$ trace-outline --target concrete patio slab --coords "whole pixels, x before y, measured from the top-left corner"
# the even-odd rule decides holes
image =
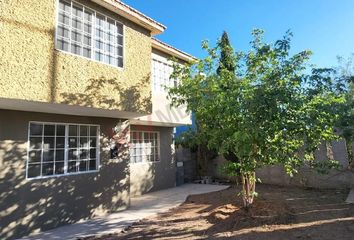
[[[120,232],[125,228],[129,226],[133,223],[145,218],[150,217],[156,214],[168,211],[170,209],[178,206],[184,202],[189,195],[201,194],[223,190],[229,187],[224,185],[192,184],[186,184],[181,186],[160,191],[150,193],[137,197],[131,199],[131,205],[129,209],[119,212],[110,214],[103,217],[92,219],[86,221],[64,226],[23,238],[20,238],[24,240],[49,240],[76,239],[80,237],[109,234],[111,233]]]
[[[346,203],[354,203],[354,189],[352,189],[349,193],[348,197],[347,198]]]

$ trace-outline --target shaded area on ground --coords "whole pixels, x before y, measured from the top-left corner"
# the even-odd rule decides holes
[[[184,184],[184,185],[177,187],[153,192],[131,198],[130,199],[131,204],[128,210],[115,212],[104,215],[104,216],[82,221],[69,225],[57,228],[44,232],[22,238],[24,240],[55,240],[84,238],[88,236],[96,235],[100,236],[120,232],[133,224],[133,223],[143,219],[153,218],[159,213],[163,213],[167,211],[183,204],[189,195],[203,194],[222,190],[230,187],[225,185],[191,184]]]
[[[281,187],[266,185],[259,185],[257,191],[260,195],[250,212],[243,211],[241,199],[236,195],[240,190],[239,186],[213,193],[190,196],[183,205],[153,218],[143,220],[122,232],[101,237],[86,238],[86,240],[145,239],[222,239],[233,238],[257,240],[261,239],[353,239],[354,233],[354,204],[346,204],[345,200],[349,191],[337,190],[322,190]]]

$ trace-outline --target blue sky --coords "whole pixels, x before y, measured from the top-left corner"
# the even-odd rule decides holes
[[[273,42],[281,37],[289,28],[294,34],[292,45],[292,51],[297,52],[308,48],[314,52],[311,62],[319,67],[335,66],[337,62],[336,55],[347,56],[354,52],[354,0],[241,0],[123,0],[124,2],[156,20],[167,26],[167,30],[156,38],[198,57],[202,57],[205,55],[200,46],[202,40],[207,39],[213,45],[225,29],[228,33],[235,50],[249,50],[250,33],[253,28],[263,28],[266,33],[266,41]]]

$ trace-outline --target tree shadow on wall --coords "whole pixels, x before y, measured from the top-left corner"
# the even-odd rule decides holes
[[[20,141],[0,142],[0,148],[3,154],[2,163],[0,169],[0,239],[13,239],[33,233],[35,231],[43,231],[63,225],[68,224],[124,209],[129,205],[129,153],[128,149],[122,152],[117,159],[110,159],[109,151],[101,152],[101,165],[98,172],[30,180],[26,179],[26,142]],[[107,226],[107,222],[97,222],[96,227]]]
[[[99,215],[99,212],[114,212],[127,206],[129,202],[129,152],[115,159],[110,159],[109,153],[101,151],[101,167],[98,172],[33,180],[26,179],[27,142],[21,137],[7,136],[1,131],[0,136],[0,239],[12,239],[27,235],[35,231],[42,231]],[[117,109],[124,111],[145,112],[152,110],[151,96],[143,96],[141,92],[150,89],[150,74],[140,80],[136,85],[125,87],[116,79],[107,79],[103,77],[96,79],[89,79],[84,94],[74,94],[70,92],[61,94],[62,103],[91,107],[100,106],[104,108]],[[51,42],[44,50],[48,50],[48,54],[42,53],[48,59],[48,102],[58,103],[58,78],[57,74],[58,54],[54,45],[54,35],[55,29],[38,26],[0,16],[0,24],[29,32],[33,35]],[[110,137],[110,133],[104,132],[101,137],[106,139]],[[31,44],[36,41],[34,36],[32,40],[27,38],[26,43]],[[96,227],[108,224],[104,222],[97,223]],[[19,62],[16,67],[20,67],[27,62]],[[112,89],[107,94],[107,88]],[[102,147],[108,143],[101,143]],[[37,68],[43,66],[38,64]]]
[[[71,105],[75,105],[113,110],[144,113],[149,113],[152,111],[151,90],[147,97],[142,94],[146,89],[150,89],[150,73],[147,76],[140,80],[138,84],[130,86],[125,86],[118,80],[114,78],[112,79],[108,79],[104,77],[96,78],[92,78],[88,80],[88,84],[85,89],[85,93],[61,93],[62,103]],[[108,95],[107,92],[111,92]]]

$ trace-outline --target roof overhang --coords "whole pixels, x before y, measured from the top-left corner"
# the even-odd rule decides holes
[[[191,55],[178,49],[167,44],[155,38],[152,38],[152,48],[159,50],[165,53],[177,58],[186,62],[193,62],[198,60],[198,59]]]
[[[88,107],[68,105],[66,104],[56,104],[43,102],[29,101],[17,99],[0,98],[0,109],[4,109],[22,111],[38,112],[45,113],[60,114],[82,116],[102,117],[109,118],[114,118],[133,119],[139,117],[146,116],[146,113],[140,113],[123,111],[113,110],[108,110]]]
[[[190,126],[192,125],[191,121],[190,123],[186,123],[170,122],[152,121],[147,121],[136,119],[132,119],[131,121],[130,119],[130,124],[135,125],[152,126],[170,127],[186,126]]]
[[[109,10],[116,13],[125,18],[151,31],[152,36],[162,33],[166,28],[164,25],[156,21],[133,8],[120,1],[116,0],[90,0]]]

